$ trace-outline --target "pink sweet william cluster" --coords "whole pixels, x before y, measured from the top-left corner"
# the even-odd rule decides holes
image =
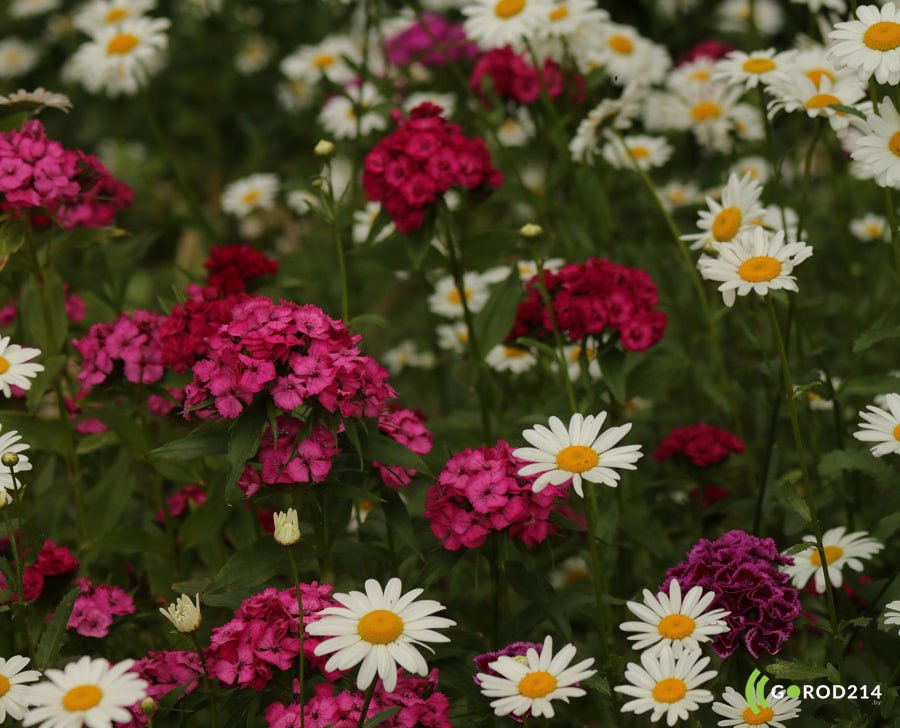
[[[697,467],[705,468],[727,459],[732,454],[744,453],[745,445],[737,436],[727,431],[708,424],[699,423],[691,426],[673,429],[662,441],[660,445],[653,453],[653,457],[659,461],[679,455],[683,455]]]
[[[580,103],[584,98],[584,80],[578,73],[565,78],[558,65],[549,57],[540,72],[520,54],[516,53],[508,46],[489,51],[481,56],[475,66],[470,77],[469,84],[474,93],[486,103],[491,91],[504,100],[526,105],[534,102],[539,98],[544,86],[550,98],[556,98],[562,95],[568,85],[573,103]]]
[[[365,717],[369,719],[387,710],[397,707],[398,711],[379,724],[387,728],[452,728],[449,716],[449,702],[446,696],[437,690],[439,674],[435,667],[425,678],[411,675],[399,668],[396,688],[391,694],[384,691],[382,685],[378,682]],[[325,683],[315,686],[316,694],[305,703],[303,709],[304,725],[308,728],[356,728],[359,724],[366,696],[359,692],[344,691],[338,692],[333,685]],[[301,728],[299,703],[288,704],[274,703],[267,708],[265,715],[269,728]]]
[[[462,26],[447,20],[439,15],[426,12],[416,21],[387,39],[384,44],[385,55],[389,63],[403,68],[415,62],[430,67],[441,67],[464,60],[470,60],[478,55],[477,45],[468,41]]]
[[[272,678],[272,669],[289,670],[295,662],[300,650],[296,593],[293,588],[280,591],[274,588],[270,588],[243,601],[231,621],[213,629],[205,657],[210,676],[230,687],[251,688],[261,691]],[[303,605],[303,626],[319,620],[318,611],[338,604],[331,598],[333,586],[312,582],[300,585]],[[315,668],[323,668],[327,658],[317,657],[313,651],[322,639],[306,636],[303,643],[304,657]]]
[[[35,225],[45,225],[53,221],[65,228],[84,227],[101,227],[111,223],[117,211],[129,207],[133,202],[133,194],[127,186],[113,177],[97,158],[81,151],[66,150],[59,143],[48,138],[41,122],[30,119],[21,129],[0,133],[0,192],[3,198],[0,208],[4,211],[24,211]]]
[[[363,175],[363,186],[369,199],[381,203],[399,231],[409,233],[423,226],[426,213],[449,189],[455,187],[471,190],[487,187],[499,187],[503,180],[502,173],[491,165],[490,153],[481,137],[469,138],[462,133],[461,127],[442,118],[443,111],[439,106],[426,102],[414,108],[407,119],[398,110],[391,115],[399,127],[380,140],[366,156]]]
[[[422,414],[408,409],[392,409],[388,408],[379,417],[378,425],[380,432],[406,447],[413,452],[420,455],[425,455],[431,451],[433,444],[433,438],[431,433],[424,424]],[[398,489],[406,487],[417,473],[414,469],[404,468],[397,466],[389,466],[375,462],[375,467],[379,472],[383,483],[389,488]]]
[[[551,299],[554,318],[560,329],[574,342],[580,341],[589,335],[618,334],[624,349],[631,351],[643,351],[657,343],[665,331],[667,320],[665,313],[655,308],[659,302],[657,288],[648,274],[640,269],[630,268],[602,259],[592,257],[582,263],[564,265],[558,272],[544,271],[544,283]],[[544,306],[536,275],[526,285],[526,299],[520,303],[509,339],[523,337],[550,338],[553,330],[552,320]]]
[[[104,584],[93,585],[86,577],[75,580],[81,593],[75,602],[66,627],[74,630],[80,635],[93,638],[104,638],[108,635],[114,616],[123,616],[135,613],[135,606],[132,597],[118,587]]]
[[[524,477],[517,474],[523,463],[514,457],[508,443],[502,440],[493,447],[462,450],[451,458],[428,493],[425,506],[425,516],[429,520],[432,532],[448,550],[481,547],[492,531],[506,531],[529,546],[542,542],[557,530],[550,519],[553,512],[563,507],[556,499],[566,499],[568,495],[565,486],[549,486],[537,494],[531,488],[536,477]]]
[[[203,672],[199,657],[194,651],[182,651],[166,650],[149,652],[146,657],[136,661],[130,669],[148,683],[147,696],[158,702],[170,692],[177,689],[183,689],[182,695],[190,694],[198,685]],[[141,728],[147,724],[147,717],[140,711],[140,703],[131,706],[132,722],[124,724],[128,728]]]

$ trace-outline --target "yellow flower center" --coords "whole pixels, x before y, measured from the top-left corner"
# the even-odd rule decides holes
[[[677,678],[666,678],[656,683],[652,691],[652,696],[656,702],[667,703],[675,703],[681,700],[687,694],[687,686],[685,682]]]
[[[249,205],[254,204],[259,201],[260,195],[259,190],[251,190],[243,194],[241,198],[244,203]]]
[[[888,147],[893,154],[900,157],[900,132],[895,132],[891,137],[888,143]]]
[[[696,626],[695,620],[683,614],[670,614],[663,618],[658,625],[658,632],[662,637],[674,640],[680,640],[692,634]]]
[[[714,239],[719,242],[728,242],[736,235],[742,224],[743,220],[741,210],[737,207],[732,206],[722,209],[715,217],[712,224],[711,229]]]
[[[614,52],[625,55],[629,55],[633,52],[634,48],[632,41],[628,38],[622,35],[614,34],[609,37],[608,41],[608,45]]]
[[[9,361],[5,357],[0,356],[0,375],[1,375],[7,372],[11,366]]]
[[[556,8],[549,13],[549,19],[555,22],[564,19],[569,15],[567,7],[564,5]]]
[[[756,256],[749,259],[742,263],[738,270],[738,274],[743,280],[754,283],[770,281],[775,278],[780,274],[782,267],[781,262],[774,258],[769,256]]]
[[[107,55],[126,55],[139,45],[140,41],[138,37],[130,33],[119,33],[110,40],[107,46]]]
[[[899,424],[894,427],[892,434],[895,440],[900,441],[900,424]]]
[[[889,21],[882,21],[874,24],[867,29],[863,36],[863,41],[866,46],[871,49],[884,52],[896,49],[900,44],[900,24]]]
[[[751,58],[744,62],[742,67],[744,71],[754,74],[763,74],[771,71],[775,69],[775,64],[770,58]]]
[[[574,473],[582,473],[592,469],[598,464],[600,458],[598,454],[590,447],[579,445],[573,445],[565,448],[558,453],[556,457],[557,467],[564,471]]]
[[[4,696],[10,689],[10,682],[8,678],[0,673],[0,697]]]
[[[521,348],[504,346],[504,351],[506,358],[521,358],[526,356],[527,352]]]
[[[466,344],[468,343],[469,337],[467,329],[459,332],[458,337],[461,343]]]
[[[680,189],[673,189],[668,192],[668,199],[671,203],[676,204],[680,204],[685,201],[686,197],[684,190]]]
[[[62,704],[64,709],[69,712],[80,712],[87,711],[99,704],[103,697],[103,693],[99,688],[94,685],[79,685],[67,691],[62,700]]]
[[[507,19],[515,16],[521,13],[524,9],[526,4],[526,0],[498,0],[494,8],[495,15],[500,18]]]
[[[572,567],[566,571],[564,577],[565,583],[571,584],[581,581],[586,581],[590,576],[586,568],[582,567]]]
[[[458,288],[452,288],[448,293],[447,298],[448,302],[454,305],[460,305],[462,301]],[[465,296],[467,301],[471,300],[471,290],[467,288],[464,289]]]
[[[700,102],[691,109],[691,114],[694,120],[698,122],[702,122],[712,119],[718,119],[721,115],[721,109],[715,102]]]
[[[327,53],[323,53],[316,55],[313,59],[313,65],[317,68],[321,70],[329,68],[337,62],[337,58],[333,54]]]
[[[882,235],[882,229],[881,225],[877,224],[868,224],[865,229],[866,234],[871,237],[876,237]]]
[[[824,546],[824,549],[826,564],[831,564],[842,556],[844,552],[841,547],[833,545]],[[814,549],[810,556],[810,560],[813,565],[820,568],[822,565],[820,555],[818,549]]]
[[[126,8],[116,7],[109,10],[105,17],[105,21],[110,24],[118,22],[129,16],[129,12]]]
[[[806,109],[821,109],[833,104],[840,104],[842,103],[840,99],[834,95],[825,93],[826,94],[816,94],[806,101]]]
[[[694,81],[700,82],[704,82],[708,81],[711,77],[711,72],[707,69],[695,69],[690,75],[690,79]]]
[[[522,696],[533,699],[542,698],[554,691],[557,686],[557,680],[552,674],[542,671],[537,671],[528,674],[520,680],[518,687],[519,692]]]
[[[748,707],[744,709],[741,717],[744,723],[748,725],[763,725],[774,718],[774,712],[770,707],[761,708],[759,713],[754,714],[751,709]]]
[[[371,512],[374,508],[374,503],[369,500],[363,500],[358,503],[358,508],[360,512],[365,513]]]
[[[363,640],[372,644],[389,644],[402,634],[404,627],[403,622],[399,616],[390,610],[378,609],[368,613],[360,619],[357,629],[359,635]]]
[[[649,157],[650,153],[649,148],[642,146],[635,146],[630,148],[630,151],[633,157],[637,159],[644,159]]]
[[[830,70],[823,68],[814,68],[816,69],[811,69],[805,72],[805,74],[814,84],[817,90],[820,86],[823,77],[828,78],[833,84],[836,80],[834,75]]]

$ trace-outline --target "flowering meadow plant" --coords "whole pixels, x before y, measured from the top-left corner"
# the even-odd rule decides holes
[[[900,5],[839,0],[322,0],[8,0],[0,5],[0,725],[46,728],[487,728],[491,726],[873,728],[900,722],[900,217]],[[809,699],[788,686],[827,690],[866,688],[861,700]],[[761,673],[770,680],[753,701],[745,686]]]

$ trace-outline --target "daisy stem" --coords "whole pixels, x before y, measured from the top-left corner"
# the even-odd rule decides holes
[[[803,480],[804,497],[810,512],[810,518],[813,528],[826,589],[827,606],[832,629],[832,639],[837,639],[839,632],[833,587],[831,581],[822,535],[822,528],[817,515],[813,490],[813,483],[808,470],[807,458],[800,426],[792,376],[785,346],[774,305],[771,296],[766,296],[766,304],[772,329],[775,334],[781,363],[786,398],[790,415],[792,428]]]
[[[216,701],[213,695],[213,684],[209,672],[206,660],[198,639],[197,632],[195,631],[190,633],[191,638],[200,662],[203,671],[211,708],[212,728],[218,728],[217,706]]]
[[[886,215],[888,222],[888,226],[890,233],[890,240],[893,250],[896,269],[898,279],[900,279],[900,237],[897,233],[897,224],[893,199],[892,189],[887,186],[884,190]]]
[[[366,722],[368,710],[374,694],[375,688],[378,682],[378,678],[376,678],[369,687],[366,692],[365,701],[361,710],[357,728],[364,728]]]
[[[27,603],[25,598],[23,566],[17,544],[16,532],[13,528],[8,506],[2,508],[4,514],[16,571],[16,577],[21,609],[27,610]],[[34,658],[34,650],[28,614],[22,611],[21,615],[25,625],[24,631],[26,636],[29,657]],[[10,470],[13,480],[13,484],[17,502],[18,531],[22,531],[22,527],[24,523],[21,512],[21,489],[15,487],[16,481],[12,466]]]
[[[300,722],[301,728],[305,728],[305,719],[303,702],[304,694],[304,634],[305,632],[303,620],[304,613],[303,609],[301,585],[299,573],[294,555],[290,545],[286,549],[290,563],[292,572],[292,577],[294,581],[298,608],[299,638],[299,685],[298,698],[300,709]]]
[[[331,163],[327,160],[326,165],[328,196],[330,204],[330,219],[333,235],[333,239],[337,256],[341,289],[341,317],[346,325],[349,321],[350,316],[349,307],[349,293],[347,271],[344,246],[341,233],[339,210],[339,204],[334,194]]]
[[[803,177],[800,203],[798,211],[797,232],[797,240],[803,240],[804,224],[806,214],[812,158],[823,129],[828,122],[823,118],[816,127],[815,132],[805,155]]]
[[[764,128],[769,160],[772,166],[772,173],[773,177],[771,187],[777,192],[781,190],[782,167],[778,157],[777,149],[771,122],[766,111],[766,100],[762,85],[758,83],[757,90],[759,102],[760,112]],[[781,214],[782,228],[787,231],[787,223],[784,205],[778,204]]]

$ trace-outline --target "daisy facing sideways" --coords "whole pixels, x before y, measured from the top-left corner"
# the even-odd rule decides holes
[[[895,600],[895,601],[888,603],[885,608],[884,617],[884,621],[885,625],[893,625],[895,626],[900,625],[900,600]]]
[[[847,534],[845,527],[837,527],[824,532],[822,539],[827,567],[831,583],[835,587],[840,587],[843,581],[842,570],[845,565],[858,572],[863,571],[863,559],[869,559],[884,548],[883,544],[868,535],[865,531],[855,532]],[[812,544],[812,548],[794,556],[794,564],[781,567],[791,578],[792,584],[798,589],[804,589],[811,577],[815,576],[815,588],[820,593],[825,591],[825,582],[821,556],[815,545],[815,536],[807,535],[802,539]]]
[[[854,437],[861,441],[875,443],[871,448],[871,453],[878,458],[888,454],[900,454],[900,394],[893,393],[885,395],[885,409],[871,405],[866,406],[868,411],[861,411],[859,414],[863,421],[859,425],[860,429],[854,433]]]
[[[729,686],[722,696],[723,702],[714,702],[711,709],[724,719],[718,721],[718,726],[725,728],[785,728],[783,722],[800,716],[800,700],[783,695],[779,699],[770,694],[767,699],[768,707],[756,706],[759,712],[754,712],[743,695]]]
[[[697,226],[700,232],[693,234],[682,235],[682,239],[692,242],[691,249],[708,249],[715,243],[729,243],[742,231],[750,228],[754,220],[762,217],[764,209],[760,203],[762,188],[759,182],[746,172],[742,177],[731,173],[723,189],[720,202],[708,197],[706,200],[708,209],[699,211]]]
[[[549,485],[560,485],[571,479],[576,493],[583,498],[583,480],[616,487],[620,478],[617,469],[636,470],[635,464],[642,456],[640,444],[614,447],[632,428],[630,423],[608,429],[600,435],[601,429],[608,413],[600,412],[597,416],[577,413],[572,416],[567,427],[558,417],[550,417],[549,428],[539,424],[523,432],[523,436],[533,447],[519,448],[513,451],[513,456],[528,463],[518,471],[519,475],[526,476],[540,474],[532,486],[534,492],[539,493]]]
[[[868,114],[866,118],[866,132],[854,141],[851,155],[854,160],[865,167],[880,186],[890,188],[900,186],[900,114],[889,97],[885,97],[879,105],[876,113]]]
[[[583,696],[587,692],[576,685],[596,674],[596,670],[590,669],[594,662],[592,657],[570,666],[577,649],[569,643],[554,656],[551,636],[547,636],[539,653],[533,648],[529,648],[525,656],[518,658],[503,655],[489,665],[490,669],[499,674],[478,673],[477,680],[481,686],[482,694],[489,698],[497,698],[490,703],[497,716],[514,715],[553,718],[555,714],[552,702],[558,700],[568,703],[570,698]]]
[[[730,613],[720,609],[708,609],[716,594],[711,591],[705,592],[701,586],[694,586],[682,597],[679,581],[672,579],[668,594],[661,592],[655,596],[648,590],[643,590],[643,603],[628,601],[626,606],[640,621],[622,623],[619,628],[632,634],[627,635],[635,649],[655,654],[666,648],[671,648],[676,658],[685,650],[700,650],[700,643],[710,641],[713,636],[729,631],[729,627],[723,619]]]
[[[315,649],[316,656],[331,655],[326,665],[326,671],[349,670],[361,662],[356,682],[358,689],[366,690],[378,674],[386,692],[393,692],[396,686],[398,665],[411,674],[427,675],[428,667],[418,648],[428,642],[450,642],[449,638],[434,630],[449,628],[456,624],[453,620],[433,615],[444,610],[444,605],[432,600],[415,601],[424,589],[414,589],[403,595],[401,579],[391,578],[384,588],[373,578],[366,581],[365,592],[353,591],[347,594],[335,594],[334,599],[343,606],[326,608],[318,613],[323,618],[305,628],[308,634],[325,638]]]
[[[0,493],[9,490],[17,490],[19,486],[18,479],[14,477],[13,473],[32,470],[32,465],[24,451],[29,449],[29,445],[22,441],[22,437],[17,430],[11,430],[5,433],[0,434],[0,457],[8,453],[16,454],[18,460],[14,466],[0,465]],[[2,431],[2,425],[0,425],[0,431]]]
[[[35,348],[29,348],[10,343],[10,337],[0,337],[0,390],[6,398],[12,397],[11,386],[15,386],[23,390],[29,390],[32,384],[31,380],[44,370],[44,365],[31,362],[31,360],[40,355],[41,351]]]
[[[784,243],[784,231],[772,233],[757,225],[751,230],[740,233],[734,241],[726,245],[716,246],[718,257],[701,257],[697,264],[704,279],[720,282],[718,289],[723,295],[724,303],[731,308],[737,295],[744,296],[752,291],[763,297],[771,290],[785,290],[798,291],[795,277],[791,274],[794,267],[813,255],[813,249],[802,242]]]
[[[41,678],[41,673],[35,670],[24,670],[30,660],[26,657],[17,655],[9,658],[0,658],[0,724],[3,724],[7,716],[13,720],[20,720],[24,717],[27,705],[30,703],[27,683],[34,682]]]
[[[232,183],[226,188],[221,197],[221,204],[224,211],[240,218],[246,217],[256,209],[270,209],[274,206],[275,198],[279,189],[279,182],[277,176],[273,174],[258,173],[239,179]]]

